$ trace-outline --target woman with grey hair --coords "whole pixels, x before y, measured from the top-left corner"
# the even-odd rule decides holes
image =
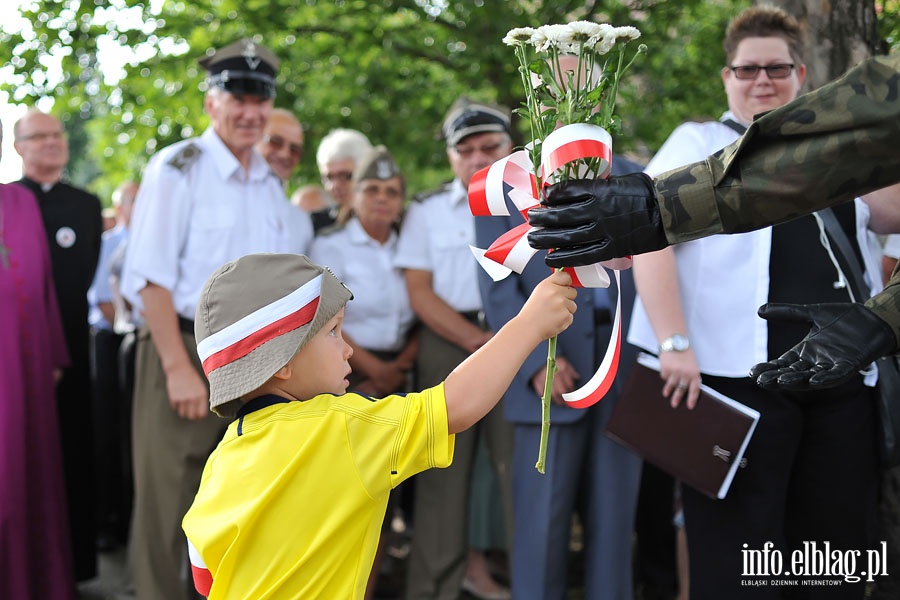
[[[371,143],[363,133],[353,129],[339,128],[331,131],[323,138],[318,147],[316,157],[318,167],[324,187],[336,204],[312,215],[315,230],[317,231],[335,222],[342,213],[349,213],[353,190],[352,177],[357,165],[372,149]],[[344,214],[344,221],[348,215]]]

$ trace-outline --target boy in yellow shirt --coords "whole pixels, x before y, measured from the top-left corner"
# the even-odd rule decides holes
[[[347,391],[351,349],[341,336],[343,308],[353,295],[331,272],[300,255],[255,254],[228,263],[213,274],[202,291],[194,324],[199,354],[210,385],[210,408],[221,416],[235,419],[206,464],[197,496],[183,520],[197,591],[211,598],[363,598],[390,490],[407,478],[428,468],[449,466],[453,457],[454,435],[481,419],[499,400],[527,355],[541,342],[564,330],[572,321],[576,293],[568,274],[555,272],[536,288],[520,313],[436,387],[421,392],[375,399]]]

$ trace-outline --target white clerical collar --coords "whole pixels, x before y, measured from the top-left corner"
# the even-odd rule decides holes
[[[53,189],[53,187],[57,184],[55,183],[39,183],[40,187],[43,192],[46,193]]]

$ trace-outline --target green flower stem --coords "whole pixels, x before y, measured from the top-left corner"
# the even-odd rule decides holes
[[[550,422],[551,400],[554,377],[558,369],[556,363],[557,341],[557,335],[549,339],[548,348],[547,367],[543,394],[541,399],[542,405],[542,413],[541,432],[539,448],[539,455],[535,467],[539,473],[544,474],[549,436]]]

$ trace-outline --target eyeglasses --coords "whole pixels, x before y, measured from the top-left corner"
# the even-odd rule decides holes
[[[496,143],[477,147],[462,145],[453,146],[452,148],[461,158],[467,158],[473,155],[476,151],[476,150],[483,154],[491,156],[498,152],[498,150],[504,145],[501,143]]]
[[[337,172],[323,174],[322,177],[323,181],[329,182],[333,182],[342,181],[347,182],[351,181],[353,175],[352,172],[346,171],[335,171]]]
[[[288,142],[283,138],[277,135],[270,135],[264,137],[263,141],[279,151],[287,147],[291,155],[299,157],[303,155],[304,147],[302,144]]]
[[[376,185],[367,185],[360,190],[363,196],[370,198],[375,197],[382,194],[391,200],[399,199],[403,199],[403,192],[401,189],[394,187],[383,187]]]
[[[52,132],[39,132],[24,136],[20,136],[16,138],[19,141],[33,141],[42,142],[49,139],[56,140],[62,139],[65,135],[63,131],[54,131]]]
[[[796,65],[788,63],[781,63],[764,66],[753,65],[733,66],[726,67],[734,74],[737,79],[744,80],[755,80],[761,70],[765,70],[767,76],[771,79],[784,79],[789,77]]]

